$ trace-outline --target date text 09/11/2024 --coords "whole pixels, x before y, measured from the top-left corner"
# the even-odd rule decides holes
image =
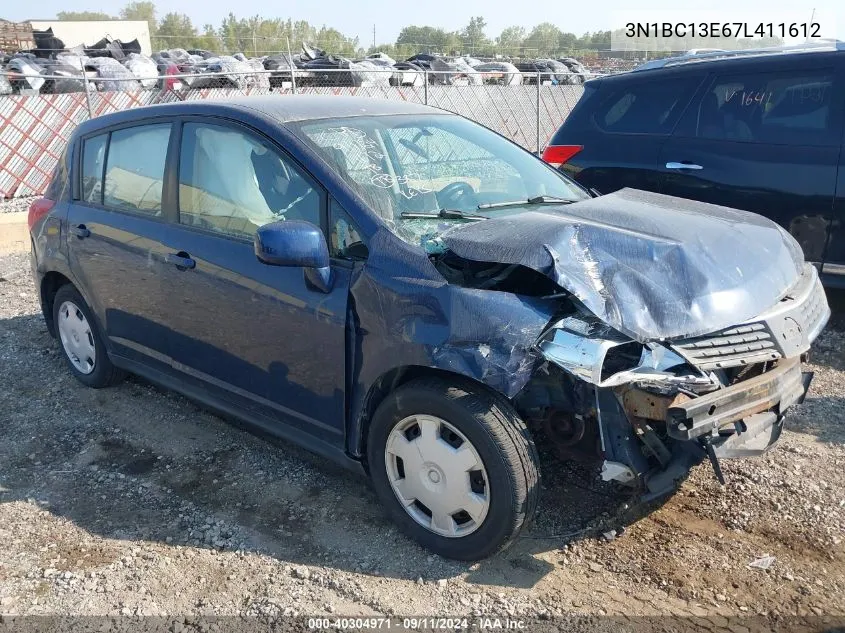
[[[391,618],[387,617],[321,617],[309,618],[307,622],[308,628],[314,630],[392,630],[424,630],[428,631],[439,630],[467,630],[471,629],[482,630],[525,630],[527,625],[524,620],[518,619],[497,617],[453,618],[426,617]]]
[[[817,22],[776,22],[761,23],[731,22],[653,22],[647,23],[629,22],[625,24],[624,33],[625,38],[756,38],[794,38],[821,39],[821,25]]]

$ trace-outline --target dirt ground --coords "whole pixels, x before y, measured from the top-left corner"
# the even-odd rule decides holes
[[[430,555],[391,527],[368,484],[293,446],[260,438],[202,409],[186,399],[132,378],[107,391],[86,389],[71,377],[44,325],[29,270],[28,253],[0,257],[0,614],[158,615],[473,615],[494,613],[519,617],[676,615],[705,616],[715,624],[727,616],[826,616],[845,613],[845,300],[832,294],[837,316],[815,346],[811,368],[816,375],[807,401],[793,412],[780,445],[763,458],[725,462],[728,486],[718,485],[708,464],[697,467],[679,492],[658,507],[626,509],[626,496],[599,482],[596,470],[560,464],[543,447],[543,498],[537,522],[511,549],[479,564],[461,564]],[[748,565],[765,555],[776,559],[766,571]]]

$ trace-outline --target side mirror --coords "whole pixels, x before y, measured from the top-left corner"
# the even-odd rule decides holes
[[[328,292],[331,287],[331,270],[327,244],[322,232],[316,225],[304,221],[292,220],[272,222],[258,228],[254,240],[254,246],[256,257],[265,264],[287,267],[300,267],[305,269],[305,276],[307,281],[321,291]]]

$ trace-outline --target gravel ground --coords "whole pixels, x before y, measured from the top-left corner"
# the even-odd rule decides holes
[[[29,207],[33,200],[35,200],[37,196],[26,197],[7,199],[0,198],[0,213],[8,213],[28,211]]]
[[[0,614],[179,615],[381,614],[554,616],[564,614],[609,615],[696,615],[718,624],[724,616],[813,616],[845,613],[845,308],[842,296],[834,296],[838,316],[814,347],[812,395],[791,416],[780,445],[763,458],[725,462],[728,486],[718,486],[708,465],[698,466],[680,491],[660,506],[625,511],[626,497],[599,483],[595,470],[560,464],[543,450],[543,498],[537,522],[525,536],[503,554],[470,566],[432,556],[397,532],[384,516],[368,484],[290,445],[261,439],[177,396],[132,378],[109,390],[89,390],[72,379],[42,321],[25,254],[0,256],[0,502]],[[749,568],[750,561],[769,555],[776,558],[769,570]],[[615,539],[601,536],[610,529],[618,530]]]

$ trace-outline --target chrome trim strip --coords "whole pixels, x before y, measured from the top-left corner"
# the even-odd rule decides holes
[[[825,263],[822,268],[822,272],[828,274],[845,275],[845,265],[841,264]]]

